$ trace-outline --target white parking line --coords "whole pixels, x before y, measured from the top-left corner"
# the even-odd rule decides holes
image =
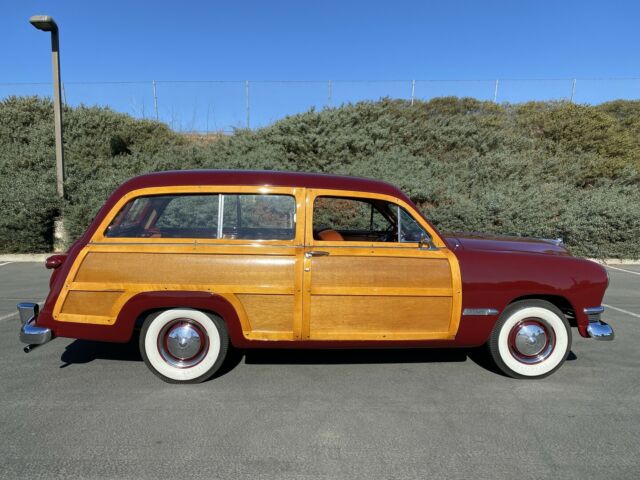
[[[17,311],[0,317],[0,322],[4,320],[6,320],[18,315]]]
[[[3,262],[5,263],[0,263],[0,267],[3,266],[13,263],[14,262]]]
[[[607,308],[626,314],[637,318],[640,318],[640,314],[639,314],[622,309],[606,304],[603,303],[602,305]]]
[[[636,275],[640,275],[640,272],[638,272],[621,268],[617,267],[609,266],[611,265],[606,265],[606,268],[609,268],[620,271]]]

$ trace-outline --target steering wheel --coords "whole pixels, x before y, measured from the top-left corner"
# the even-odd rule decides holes
[[[397,231],[395,225],[390,224],[385,230],[377,239],[377,241],[382,242],[393,242],[397,241]]]

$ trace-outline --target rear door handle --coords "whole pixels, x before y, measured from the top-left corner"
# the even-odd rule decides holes
[[[305,252],[305,257],[307,258],[323,256],[328,256],[329,254],[329,252],[325,251],[307,251],[309,252]]]

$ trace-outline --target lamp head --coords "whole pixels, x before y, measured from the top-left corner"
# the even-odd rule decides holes
[[[29,22],[36,28],[43,31],[52,32],[57,32],[58,28],[56,23],[52,17],[47,15],[35,15],[29,18]]]

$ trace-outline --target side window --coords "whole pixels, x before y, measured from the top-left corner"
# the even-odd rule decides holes
[[[316,239],[323,240],[323,232],[330,231],[338,232],[344,241],[392,241],[391,237],[394,230],[394,221],[387,209],[387,202],[373,200],[339,197],[320,196],[315,199],[313,213],[313,231]]]
[[[334,197],[319,197],[315,199],[314,208],[314,218],[313,222],[314,230],[331,229],[335,230],[356,231],[360,230],[375,231],[383,230],[389,227],[390,223],[372,203],[358,199]]]
[[[184,195],[173,197],[159,216],[155,224],[156,227],[162,230],[176,229],[205,230],[209,232],[209,237],[215,237],[217,226],[219,195]]]
[[[251,194],[224,194],[223,199],[223,216],[221,237],[235,239],[293,239],[295,235],[295,215],[296,207],[294,197],[285,195]]]
[[[251,239],[258,240],[294,239],[295,235],[295,218],[296,206],[294,197],[286,195],[234,194],[184,194],[182,195],[163,195],[139,197],[128,202],[118,214],[105,232],[105,237],[116,238],[133,238],[148,237],[171,238]]]
[[[313,213],[313,231],[315,240],[338,241],[365,241],[403,243],[416,243],[424,239],[430,239],[418,222],[405,210],[397,204],[381,200],[340,197],[319,196],[315,199]]]
[[[412,243],[419,242],[425,239],[430,240],[430,237],[409,213],[403,207],[397,207],[399,212],[398,219],[399,217],[398,234],[399,242],[410,242]]]
[[[167,238],[216,238],[219,195],[215,194],[204,194],[188,195],[164,195],[139,197],[128,202],[107,229],[105,233],[105,237],[118,238],[162,237]]]

